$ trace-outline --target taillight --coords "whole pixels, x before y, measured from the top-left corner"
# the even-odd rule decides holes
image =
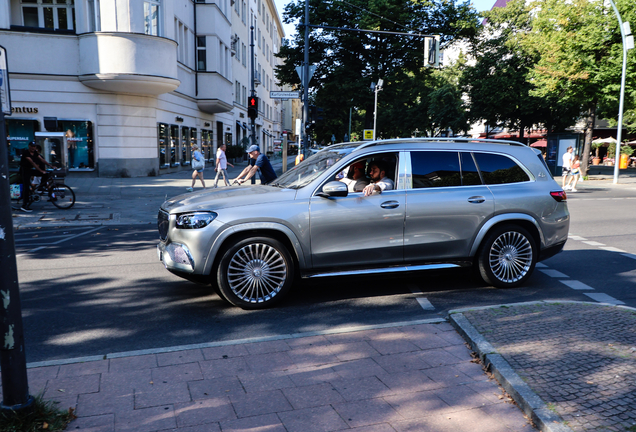
[[[551,191],[550,194],[557,202],[562,202],[567,201],[567,196],[565,192],[565,191],[560,190],[562,191]]]

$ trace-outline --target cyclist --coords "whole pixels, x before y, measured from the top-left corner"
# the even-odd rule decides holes
[[[25,212],[31,212],[30,206],[31,204],[31,176],[41,176],[43,184],[47,183],[49,175],[40,165],[42,163],[52,168],[55,168],[44,159],[40,155],[37,151],[35,142],[30,142],[27,149],[23,151],[20,163],[20,167],[22,179],[22,198],[23,202],[21,210]]]

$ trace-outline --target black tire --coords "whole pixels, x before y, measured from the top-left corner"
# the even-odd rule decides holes
[[[220,260],[217,270],[217,280],[220,296],[233,305],[246,309],[261,309],[269,307],[279,302],[291,288],[294,277],[294,262],[286,247],[280,241],[266,237],[253,237],[241,240],[226,251]]]
[[[537,248],[533,236],[524,228],[513,225],[503,225],[490,232],[482,244],[478,258],[478,267],[480,275],[487,284],[500,288],[511,288],[521,285],[529,278],[533,271],[537,260]]]
[[[57,208],[64,209],[70,209],[75,203],[75,195],[73,191],[69,186],[62,184],[54,184],[49,191],[49,196],[50,200]]]

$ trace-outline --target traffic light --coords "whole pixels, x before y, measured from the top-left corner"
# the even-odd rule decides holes
[[[248,117],[251,119],[256,119],[258,116],[258,97],[252,96],[251,95],[248,99]]]
[[[308,123],[311,124],[315,123],[316,121],[316,106],[314,105],[310,105],[309,108],[309,119]]]
[[[439,63],[440,51],[439,46],[440,38],[439,34],[431,37],[426,37],[424,40],[424,65],[427,67],[439,67]]]

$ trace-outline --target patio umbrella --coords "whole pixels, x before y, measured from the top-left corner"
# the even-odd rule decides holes
[[[535,142],[530,145],[532,147],[547,147],[547,140],[543,139]]]
[[[603,144],[608,143],[614,144],[618,141],[616,139],[612,137],[607,137],[609,138],[605,138],[592,140],[592,143],[599,143]]]

